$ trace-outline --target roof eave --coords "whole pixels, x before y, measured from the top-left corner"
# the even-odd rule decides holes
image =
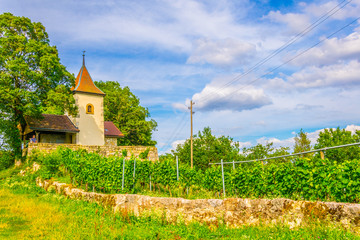
[[[76,92],[89,94],[96,95],[104,96],[107,94],[103,93],[98,93],[88,92],[76,90],[71,91],[74,93],[76,93]]]
[[[34,130],[42,131],[57,132],[63,132],[76,133],[81,131],[77,129],[78,130],[63,130],[48,128],[38,128],[30,127],[30,129],[36,131]]]
[[[105,137],[114,138],[122,138],[125,136],[123,135],[105,135]]]

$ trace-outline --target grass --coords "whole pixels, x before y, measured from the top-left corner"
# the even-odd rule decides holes
[[[100,206],[94,203],[90,203],[77,200],[72,200],[53,193],[46,192],[34,184],[34,176],[19,177],[14,171],[0,172],[3,177],[0,181],[0,239],[360,239],[357,235],[350,231],[333,224],[327,223],[310,222],[300,228],[294,229],[282,225],[266,226],[246,226],[236,229],[231,229],[223,225],[218,226],[201,224],[196,222],[186,225],[182,223],[174,224],[166,222],[163,218],[151,216],[145,217],[136,217],[126,212],[114,214],[112,210]]]

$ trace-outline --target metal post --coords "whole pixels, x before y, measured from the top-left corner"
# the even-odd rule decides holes
[[[226,196],[225,189],[224,174],[223,165],[223,161],[221,158],[221,164],[222,176],[223,188],[224,198]]]
[[[123,158],[123,164],[122,179],[122,191],[124,188],[124,182],[125,168],[125,158]]]
[[[235,161],[233,159],[233,170],[235,170]]]
[[[134,159],[134,165],[133,180],[133,189],[135,189],[135,183],[136,169],[136,159]]]
[[[179,181],[179,171],[178,160],[178,156],[176,156],[176,160],[177,174],[177,181]]]
[[[150,177],[150,191],[152,191],[151,176],[151,173],[149,179]]]

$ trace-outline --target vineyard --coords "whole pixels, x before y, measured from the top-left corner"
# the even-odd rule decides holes
[[[222,176],[220,166],[212,166],[205,170],[192,169],[185,165],[179,164],[179,179],[177,179],[176,161],[169,160],[154,162],[136,159],[125,160],[117,157],[103,157],[94,153],[88,153],[82,150],[74,151],[68,149],[61,148],[49,155],[33,154],[31,161],[41,162],[43,166],[39,173],[43,179],[61,175],[69,175],[72,182],[87,189],[109,193],[140,193],[161,186],[169,190],[171,195],[171,189],[181,189],[186,193],[190,189],[202,189],[214,193],[214,196],[222,196]],[[299,158],[287,161],[263,163],[257,162],[244,165],[238,165],[234,170],[231,165],[224,168],[225,183],[227,196],[245,198],[288,198],[296,200],[316,200],[360,203],[360,185],[358,180],[360,176],[360,164],[357,159],[344,161],[339,163],[314,157],[312,158]]]

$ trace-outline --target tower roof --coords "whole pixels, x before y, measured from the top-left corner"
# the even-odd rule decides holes
[[[74,92],[81,92],[95,94],[101,95],[105,95],[104,91],[103,93],[99,88],[97,88],[92,79],[85,65],[85,62],[83,58],[83,64],[75,81],[75,87],[73,87],[70,89]]]

